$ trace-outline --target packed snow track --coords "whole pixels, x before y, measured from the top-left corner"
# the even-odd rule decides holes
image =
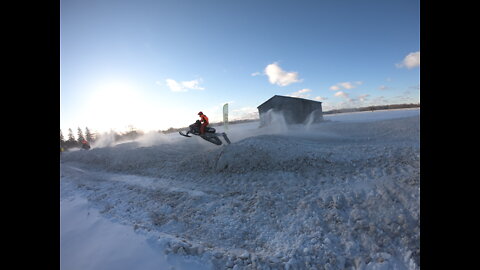
[[[201,140],[187,139],[173,135],[159,135],[152,144],[141,140],[104,147],[93,147],[88,151],[74,151],[61,154],[61,199],[66,200],[74,194],[80,194],[104,216],[113,222],[129,226],[136,232],[156,241],[168,239],[167,254],[178,254],[208,258],[213,269],[420,269],[420,171],[419,110],[412,110],[405,116],[369,120],[343,121],[332,116],[329,121],[309,126],[278,126],[274,128],[258,128],[258,122],[229,126],[230,145],[216,146]]]

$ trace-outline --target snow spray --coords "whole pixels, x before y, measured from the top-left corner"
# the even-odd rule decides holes
[[[150,131],[145,134],[136,139],[136,140],[139,144],[139,146],[144,147],[154,146],[157,145],[168,142],[169,141],[166,135],[162,133],[155,131]]]
[[[93,148],[97,148],[110,147],[115,145],[115,133],[112,129],[111,131],[103,133],[101,136],[99,136],[97,140],[91,145],[92,147]]]
[[[269,131],[273,133],[282,133],[287,131],[288,130],[288,126],[284,116],[282,112],[276,111],[272,109],[269,109],[264,115],[262,121],[262,125]]]

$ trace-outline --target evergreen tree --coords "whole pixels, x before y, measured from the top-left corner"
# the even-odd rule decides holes
[[[74,136],[73,134],[73,130],[72,132],[71,128],[69,128],[68,141],[73,142],[71,141],[76,141]]]
[[[78,143],[80,143],[81,144],[84,139],[85,141],[85,138],[84,138],[82,130],[81,131],[80,127],[78,127],[77,132],[77,139]]]
[[[85,139],[89,142],[93,142],[94,140],[93,135],[88,128],[87,126],[85,129]]]
[[[68,130],[69,131],[68,135],[68,139],[65,143],[66,148],[70,148],[75,147],[78,145],[73,134],[73,132],[70,127]]]
[[[60,128],[60,147],[64,148],[65,146],[65,142],[64,137]]]

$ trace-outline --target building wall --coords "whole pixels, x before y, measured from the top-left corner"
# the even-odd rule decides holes
[[[318,122],[323,120],[323,114],[322,109],[321,102],[316,102],[298,98],[294,98],[278,96],[274,96],[274,97],[262,104],[258,107],[259,113],[260,118],[262,125],[267,124],[270,120],[266,113],[271,109],[275,112],[281,112],[283,115],[287,124],[291,124],[304,123],[309,120],[308,118],[313,111],[313,122]]]

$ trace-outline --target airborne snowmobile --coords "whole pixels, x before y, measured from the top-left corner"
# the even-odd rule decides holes
[[[198,119],[195,123],[189,126],[189,130],[184,133],[180,131],[179,132],[180,135],[187,137],[192,137],[188,134],[191,134],[199,136],[204,139],[212,143],[218,145],[222,145],[222,141],[217,137],[222,136],[225,140],[229,145],[231,143],[227,136],[227,134],[223,132],[221,133],[216,133],[216,132],[215,128],[209,127],[205,127],[205,133],[202,135],[200,135],[200,129],[201,123]]]

